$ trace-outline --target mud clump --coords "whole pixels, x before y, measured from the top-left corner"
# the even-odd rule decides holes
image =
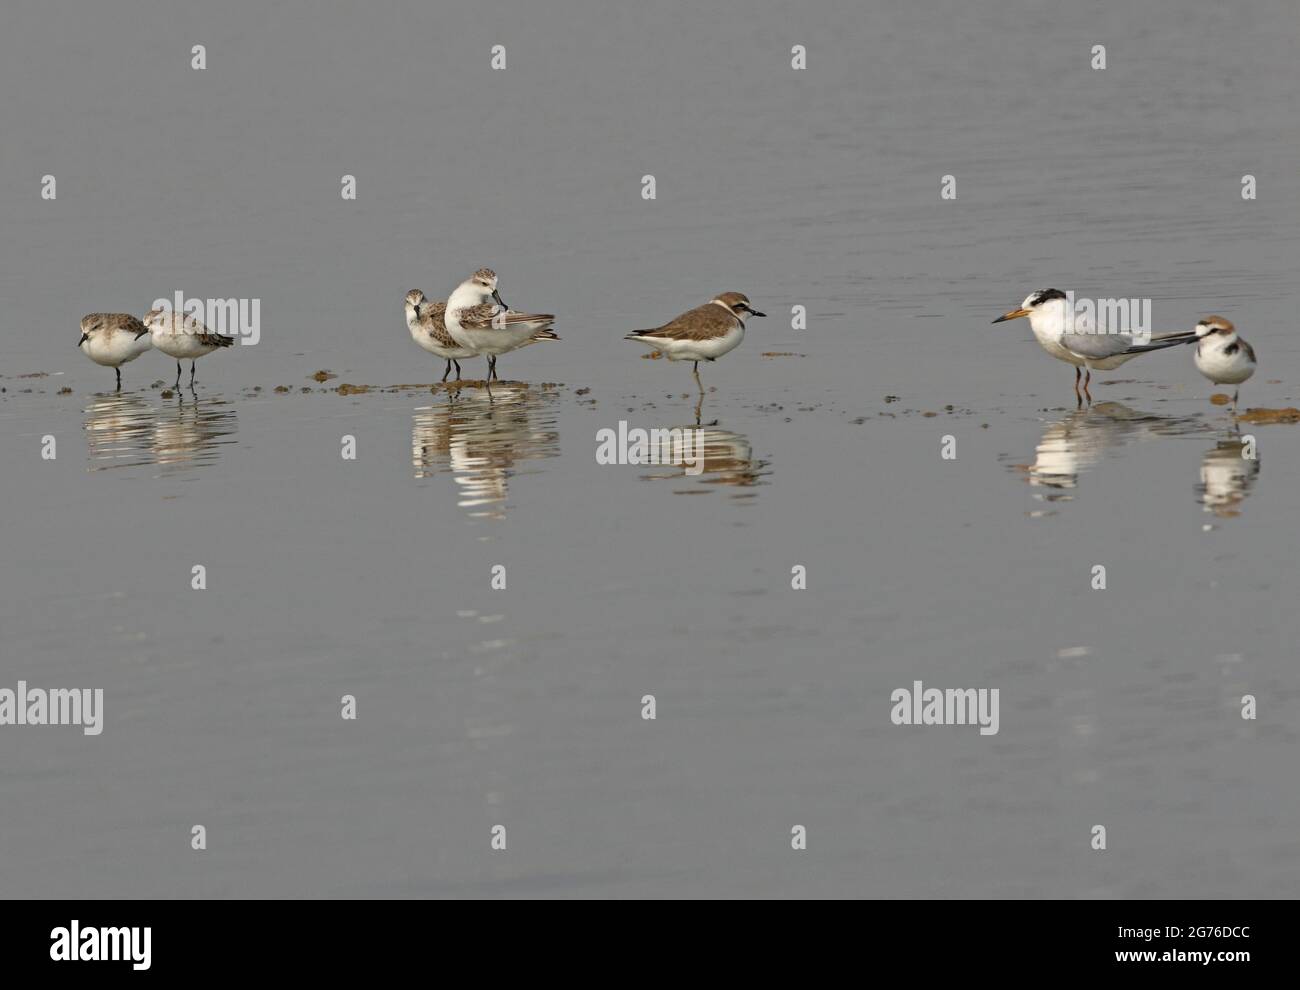
[[[1300,410],[1292,407],[1277,409],[1250,409],[1236,417],[1238,421],[1256,424],[1291,424],[1300,423]]]
[[[338,376],[326,370],[320,370],[309,377],[313,380],[322,383],[337,378]]]

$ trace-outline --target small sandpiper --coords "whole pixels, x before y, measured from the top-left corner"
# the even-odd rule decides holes
[[[407,293],[405,303],[406,321],[412,339],[423,349],[445,360],[447,365],[441,381],[446,382],[454,363],[456,370],[456,381],[461,380],[461,367],[457,361],[477,356],[476,352],[469,348],[459,345],[448,333],[445,321],[445,312],[448,305],[444,302],[427,300],[422,291],[417,289]]]
[[[504,304],[497,287],[498,279],[493,270],[481,268],[457,287],[448,300],[444,317],[448,333],[457,344],[487,358],[489,375],[488,380],[497,379],[496,360],[498,356],[538,340],[560,340],[549,328],[556,318],[548,314],[528,314],[512,310]]]
[[[82,318],[79,349],[96,364],[115,368],[117,380],[117,390],[122,389],[120,366],[135,359],[153,346],[149,329],[137,318],[129,314],[107,313],[92,313]]]
[[[1201,319],[1196,326],[1195,333],[1198,339],[1194,355],[1195,364],[1199,372],[1214,384],[1231,384],[1238,386],[1253,376],[1257,365],[1256,355],[1251,345],[1239,337],[1232,322],[1220,316],[1208,316]],[[1236,407],[1239,388],[1234,388],[1232,403]]]
[[[700,360],[713,361],[737,347],[744,338],[746,316],[765,317],[764,313],[753,309],[747,296],[739,292],[724,292],[705,304],[682,314],[663,326],[628,333],[624,338],[648,345],[671,361],[689,360],[693,362],[693,373],[699,383],[698,364]]]
[[[146,315],[143,322],[150,330],[154,347],[177,360],[178,374],[175,386],[179,386],[182,372],[181,360],[187,358],[191,360],[191,387],[195,380],[195,360],[218,349],[233,346],[235,338],[210,332],[204,325],[192,316],[176,313],[170,309],[152,309]]]

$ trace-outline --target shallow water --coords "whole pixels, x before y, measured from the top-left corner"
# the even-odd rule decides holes
[[[1297,406],[1293,330],[1300,125],[1290,4],[924,4],[867,12],[849,4],[657,4],[614,15],[595,4],[479,4],[460,12],[382,3],[363,15],[293,3],[270,15],[196,10],[182,23],[143,3],[129,17],[59,4],[21,7],[1,39],[0,186],[0,433],[6,554],[0,574],[0,686],[105,688],[105,731],[3,726],[0,788],[0,892],[7,896],[831,896],[1280,897],[1300,894],[1295,585],[1300,425],[1235,425],[1182,349],[1142,357],[1093,383],[1093,408],[1076,410],[1069,369],[1040,351],[1023,322],[988,325],[1036,287],[1152,298],[1161,328],[1217,311],[1235,320],[1263,361],[1242,406]],[[448,389],[401,324],[406,289],[442,294],[480,264],[496,267],[511,305],[558,313],[561,338],[501,358],[502,384]],[[199,359],[197,388],[172,391],[173,363],[155,353],[123,367],[124,390],[72,349],[79,316],[93,310],[138,311],[174,293],[262,298],[262,341]],[[724,289],[745,290],[763,312],[738,350],[702,370],[702,402],[686,365],[647,360],[621,334],[658,323]],[[890,692],[913,684],[1001,689],[1000,730],[892,725]],[[596,463],[598,430],[706,426],[705,470]],[[35,176],[58,174],[59,200],[42,203]],[[143,70],[120,49],[175,53]],[[1239,199],[1242,173],[1259,176],[1260,200]],[[358,175],[358,201],[338,198],[341,174]],[[508,45],[506,73],[486,68],[495,43]],[[794,43],[808,45],[809,71],[789,70]],[[1109,45],[1105,72],[1087,68],[1094,43]],[[188,69],[189,45],[202,42],[210,68]],[[941,175],[957,176],[957,201],[938,199]],[[207,827],[207,851],[190,850],[191,825]],[[357,696],[357,720],[339,719],[342,695]],[[644,173],[658,178],[656,201],[639,198]],[[1108,828],[1106,852],[1089,848],[1094,824]],[[1258,697],[1258,719],[1240,718],[1242,695]],[[808,828],[808,850],[790,849],[792,826]],[[792,306],[808,307],[808,330],[791,329]],[[1256,437],[1258,460],[1240,458],[1241,436]]]

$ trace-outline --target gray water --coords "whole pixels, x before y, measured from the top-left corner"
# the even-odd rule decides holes
[[[1036,287],[1152,300],[1160,329],[1215,311],[1232,318],[1262,358],[1242,407],[1297,406],[1295,318],[1300,126],[1292,2],[808,3],[478,3],[451,8],[382,2],[348,5],[11,3],[0,39],[0,441],[4,542],[0,587],[0,686],[104,688],[104,728],[0,726],[0,894],[7,897],[1158,897],[1295,897],[1300,891],[1296,654],[1300,426],[1241,424],[1259,445],[1255,463],[1183,348],[1143,357],[1094,383],[1094,408],[1076,411],[1070,370],[1037,348],[1024,321],[989,325]],[[401,298],[413,286],[439,298],[481,264],[495,268],[512,306],[556,313],[561,340],[503,356],[494,391],[431,389],[443,367],[411,344]],[[196,389],[163,394],[174,367],[157,352],[124,367],[125,389],[72,348],[84,312],[134,311],[174,294],[261,299],[261,342],[200,359]],[[595,463],[598,429],[694,425],[698,398],[688,365],[646,360],[623,332],[660,323],[726,289],[746,292],[761,311],[741,348],[702,370],[705,472]],[[892,725],[890,693],[918,679],[928,687],[1000,689],[1000,728]],[[808,70],[790,69],[793,44],[807,45]],[[339,197],[342,175],[357,176],[357,201]],[[494,44],[507,46],[507,70],[489,69]],[[57,176],[57,200],[40,199],[43,174]],[[1258,177],[1258,200],[1240,198],[1245,173]],[[206,45],[208,68],[190,69],[193,44]],[[1090,68],[1093,44],[1107,45],[1106,70]]]

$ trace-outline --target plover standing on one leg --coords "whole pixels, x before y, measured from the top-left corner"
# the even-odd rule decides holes
[[[139,320],[130,314],[92,313],[82,318],[80,326],[82,331],[78,346],[90,359],[99,365],[112,367],[116,370],[117,388],[121,389],[120,365],[133,360],[152,347],[152,340],[148,328]]]
[[[193,317],[164,309],[155,309],[147,313],[143,322],[150,329],[154,347],[177,360],[178,374],[175,386],[179,386],[182,372],[181,360],[187,358],[191,360],[191,387],[195,380],[195,359],[220,348],[229,347],[235,343],[235,338],[210,332],[203,324]]]
[[[1089,387],[1092,370],[1107,371],[1114,370],[1138,355],[1192,342],[1196,339],[1193,331],[1174,331],[1155,333],[1139,338],[1128,332],[1101,331],[1087,324],[1081,315],[1070,311],[1066,293],[1056,289],[1036,290],[1024,299],[1020,307],[992,320],[993,324],[1028,316],[1033,334],[1044,350],[1058,359],[1076,366],[1075,391],[1079,400],[1080,378],[1086,368],[1087,374],[1083,382],[1083,392],[1091,403]]]
[[[1194,354],[1194,362],[1201,374],[1215,384],[1231,384],[1238,386],[1253,376],[1258,361],[1251,345],[1239,337],[1233,324],[1221,316],[1206,316],[1199,321],[1194,331],[1197,338],[1197,344]],[[1236,407],[1239,388],[1234,388],[1232,403]]]
[[[662,353],[671,361],[689,360],[693,362],[693,372],[699,384],[698,365],[700,360],[713,361],[737,347],[743,341],[746,316],[763,317],[767,315],[753,309],[746,295],[738,292],[724,292],[706,304],[682,314],[663,326],[629,333],[623,338],[645,344]]]
[[[497,275],[489,269],[481,268],[458,286],[448,300],[445,317],[447,331],[456,343],[488,358],[488,381],[497,378],[496,361],[498,356],[538,340],[560,340],[549,328],[555,317],[547,314],[528,314],[514,311],[505,305],[497,289]]]
[[[445,360],[446,366],[442,381],[446,381],[455,362],[457,382],[462,378],[459,360],[477,356],[476,352],[457,343],[447,331],[445,320],[446,302],[428,301],[419,289],[408,292],[405,302],[406,322],[412,338],[421,348]]]

